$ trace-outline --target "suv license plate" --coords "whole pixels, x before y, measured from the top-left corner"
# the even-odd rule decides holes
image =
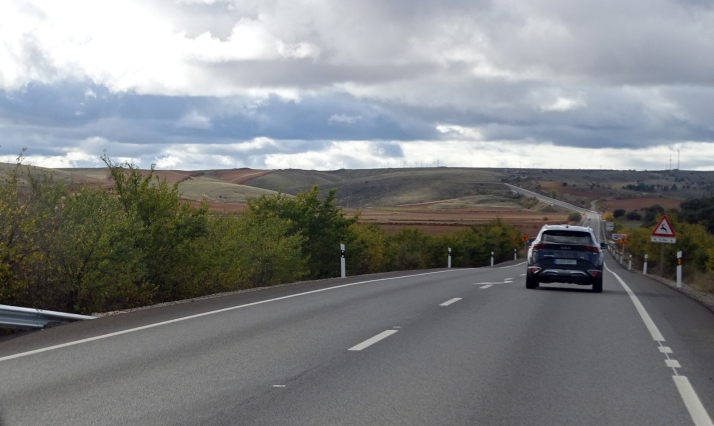
[[[555,264],[560,265],[575,265],[577,264],[577,260],[573,259],[555,259]]]

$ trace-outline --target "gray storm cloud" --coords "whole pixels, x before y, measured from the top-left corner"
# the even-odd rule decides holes
[[[12,0],[0,3],[0,137],[14,139],[1,145],[34,143],[46,156],[87,149],[88,141],[105,141],[131,147],[143,146],[147,156],[161,156],[162,150],[181,153],[180,144],[202,145],[221,156],[231,155],[216,148],[266,137],[277,142],[251,158],[255,165],[270,155],[288,155],[278,146],[298,141],[303,152],[338,152],[337,147],[324,141],[438,142],[457,136],[460,142],[492,142],[516,144],[545,143],[563,147],[648,149],[653,147],[714,142],[714,87],[714,10],[710,1],[614,0],[587,3],[564,0],[394,1],[206,0],[94,2],[86,1]],[[438,127],[468,129],[457,133],[437,131]],[[64,99],[39,103],[40,96]],[[384,152],[406,156],[401,148]],[[319,159],[324,165],[346,161]]]

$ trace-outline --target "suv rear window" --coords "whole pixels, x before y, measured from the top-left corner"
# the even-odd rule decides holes
[[[576,231],[560,231],[553,230],[544,232],[540,240],[545,243],[567,244],[584,245],[592,245],[593,243],[592,239],[589,233]]]

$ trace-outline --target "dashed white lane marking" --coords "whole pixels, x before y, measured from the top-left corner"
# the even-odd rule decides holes
[[[448,306],[461,300],[463,299],[461,298],[453,298],[439,305],[440,306]]]
[[[665,362],[668,367],[675,368],[681,368],[681,367],[680,363],[676,360],[667,359]]]
[[[0,358],[0,362],[31,355],[68,347],[130,333],[197,318],[257,305],[318,293],[326,291],[369,283],[435,274],[452,271],[456,271],[459,269],[450,269],[443,271],[439,271],[385,278],[363,281],[341,285],[275,298],[216,310],[174,319],[106,334],[84,339],[69,342],[7,356]]]
[[[490,287],[492,287],[492,285],[485,285],[479,288],[484,289],[486,289]]]
[[[711,426],[713,425],[712,421],[693,388],[690,383],[687,377],[683,376],[673,376],[674,381],[695,425],[698,426]]]
[[[525,276],[528,274],[520,274],[520,276]]]
[[[285,385],[273,385],[274,388],[284,388],[287,386]]]
[[[508,282],[512,282],[513,280],[513,278],[505,278],[504,281],[504,283]]]
[[[654,341],[661,342],[666,340],[664,338],[641,303],[637,297],[632,291],[619,276],[611,270],[605,264],[605,267],[609,272],[613,274],[628,294],[645,324],[650,333]]]
[[[384,339],[389,336],[398,332],[398,330],[387,330],[383,332],[349,349],[349,351],[360,351]]]
[[[667,366],[673,369],[674,373],[673,379],[679,392],[692,419],[696,426],[714,426],[714,424],[686,376],[680,376],[676,369],[681,367],[680,363],[676,360],[670,359],[669,354],[673,352],[670,347],[666,347],[661,343],[665,340],[640,301],[632,291],[619,276],[611,270],[605,265],[606,269],[615,276],[630,297],[638,312],[643,320],[653,339],[659,343],[659,351],[664,354],[666,358],[665,362]]]

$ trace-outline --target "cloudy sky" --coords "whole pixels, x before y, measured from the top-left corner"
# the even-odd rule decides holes
[[[710,0],[602,0],[595,2],[559,0],[1,0],[0,5],[0,160],[11,161],[27,146],[26,163],[50,167],[99,167],[104,149],[112,158],[165,169],[197,169],[242,167],[324,169],[423,166],[595,168],[652,170],[676,167],[679,150],[682,169],[714,170],[714,3]]]

